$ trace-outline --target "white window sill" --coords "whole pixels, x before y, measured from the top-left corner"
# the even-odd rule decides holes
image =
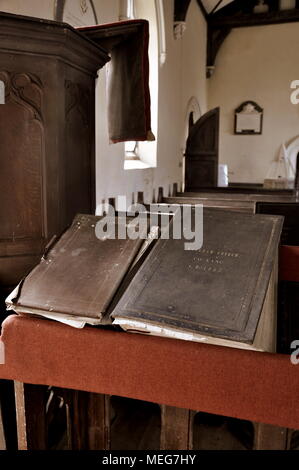
[[[133,160],[135,159],[129,160],[129,159],[124,161],[124,168],[125,170],[142,169],[152,168],[152,166],[138,159]]]

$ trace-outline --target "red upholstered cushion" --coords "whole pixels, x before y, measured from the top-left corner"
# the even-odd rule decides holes
[[[280,261],[279,276],[281,280],[290,281],[294,281],[299,282],[299,246],[282,246],[280,250]]]
[[[2,339],[5,345],[6,363],[0,367],[0,377],[36,384],[45,384],[68,388],[108,394],[112,394],[181,407],[294,428],[299,428],[299,404],[298,400],[299,378],[299,366],[292,365],[288,356],[248,351],[162,338],[106,331],[90,327],[79,330],[54,322],[12,315],[4,321]]]

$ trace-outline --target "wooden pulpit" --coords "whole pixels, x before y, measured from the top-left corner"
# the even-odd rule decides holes
[[[9,289],[20,281],[38,261],[48,241],[55,234],[61,233],[71,222],[76,213],[92,213],[95,208],[95,81],[98,71],[109,59],[108,53],[69,25],[46,20],[0,13],[0,80],[5,89],[5,104],[0,104],[0,185],[1,191],[0,214],[0,285],[2,289]]]

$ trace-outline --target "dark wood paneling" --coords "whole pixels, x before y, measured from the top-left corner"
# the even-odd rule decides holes
[[[0,181],[1,193],[0,216],[0,284],[6,288],[12,288],[38,261],[48,240],[55,234],[60,234],[71,222],[77,212],[93,213],[95,206],[95,154],[94,150],[95,118],[95,80],[98,69],[110,59],[103,50],[69,25],[2,13],[0,17],[0,34],[1,38],[0,55],[0,79],[5,83],[6,103],[0,106]]]
[[[287,354],[291,354],[291,342],[299,339],[299,318],[298,314],[299,310],[299,282],[284,281],[280,281],[278,291],[278,320],[277,331],[278,329],[277,348],[279,353]]]
[[[93,124],[92,117],[91,101],[93,97],[88,88],[78,83],[66,80],[65,84],[66,94],[66,116],[65,137],[66,141],[65,168],[65,219],[70,223],[74,217],[78,212],[83,213],[90,207],[90,212],[94,212],[94,180],[95,180],[91,158],[92,152],[92,137],[91,133]]]
[[[293,202],[256,202],[256,213],[265,214],[276,215],[280,215],[284,216],[284,222],[282,235],[281,240],[281,245],[288,245],[299,246],[299,203]]]
[[[161,405],[161,426],[160,449],[163,450],[188,450],[193,448],[193,424],[195,413],[191,410],[168,406]]]
[[[267,424],[257,423],[256,422],[255,427],[254,450],[287,450],[288,438],[288,429]]]
[[[42,96],[44,91],[37,76],[23,73],[0,71],[0,79],[5,83],[6,97],[6,103],[0,107],[0,119],[1,123],[0,130],[1,153],[0,168],[1,176],[0,239],[10,239],[14,241],[23,238],[39,238],[43,236],[42,204],[42,163],[44,156],[44,132],[43,117],[41,111]]]
[[[211,154],[211,159],[209,155],[203,156],[197,158],[195,157],[190,160],[186,163],[186,191],[191,191],[205,187],[213,187],[214,185],[216,174],[216,164],[215,160]]]

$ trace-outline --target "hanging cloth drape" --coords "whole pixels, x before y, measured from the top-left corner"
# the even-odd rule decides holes
[[[150,94],[149,87],[149,61],[148,56],[149,34],[149,24],[147,20],[130,20],[120,22],[89,27],[79,28],[87,37],[108,51],[112,57],[108,67],[108,125],[110,142],[115,143],[123,141],[137,141],[154,140],[155,138],[151,131]]]

